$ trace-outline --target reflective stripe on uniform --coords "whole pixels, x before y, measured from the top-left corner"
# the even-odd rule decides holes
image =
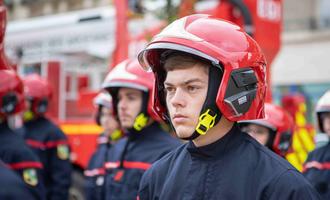
[[[303,172],[307,171],[308,169],[315,168],[319,170],[330,170],[330,162],[323,162],[323,163],[315,161],[312,161],[308,162],[304,165],[303,170]]]
[[[151,164],[152,163],[138,162],[124,161],[123,163],[123,167],[129,169],[139,169],[146,170],[150,168]],[[105,163],[106,170],[107,169],[114,169],[119,167],[120,163],[121,162],[109,162]]]
[[[68,141],[64,140],[52,141],[44,143],[36,140],[28,139],[26,140],[25,140],[28,145],[35,148],[41,148],[43,149],[48,148],[52,148],[56,147],[60,145],[68,145]]]
[[[28,168],[37,168],[42,169],[43,167],[42,163],[38,162],[28,161],[26,162],[10,163],[7,164],[11,169],[16,170]]]

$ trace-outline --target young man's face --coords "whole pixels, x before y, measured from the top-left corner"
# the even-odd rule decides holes
[[[120,88],[118,94],[118,114],[120,122],[123,128],[132,128],[134,124],[135,119],[140,112],[141,112],[142,102],[142,91],[130,88]]]
[[[259,142],[260,144],[265,145],[266,145],[269,138],[270,138],[270,134],[269,129],[263,126],[261,126],[256,124],[252,124],[252,123],[243,127],[242,130],[243,131],[247,133]]]
[[[170,117],[177,134],[179,138],[183,138],[191,136],[194,131],[198,123],[199,115],[206,98],[208,87],[208,75],[207,71],[204,66],[199,65],[201,64],[197,64],[189,68],[181,69],[175,69],[171,71],[168,71],[166,79],[164,83],[166,94],[166,102]]]
[[[104,130],[111,133],[120,127],[117,121],[114,117],[111,109],[110,109],[106,107],[102,106],[101,111],[100,119],[100,123]]]
[[[328,113],[323,113],[321,119],[322,117],[322,122],[324,131],[329,137],[330,135],[330,112],[326,112]]]

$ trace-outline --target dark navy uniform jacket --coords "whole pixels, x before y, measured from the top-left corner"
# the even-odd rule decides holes
[[[98,146],[96,150],[93,154],[90,160],[87,168],[84,173],[86,178],[85,189],[85,194],[86,200],[99,200],[103,199],[105,194],[104,190],[105,162],[106,161],[107,153],[109,149],[112,145],[108,139],[104,134],[101,134],[98,138]]]
[[[34,200],[39,198],[33,194],[33,193],[26,185],[18,175],[7,167],[5,165],[1,160],[0,162],[0,199],[5,200],[21,200],[19,199],[26,200]]]
[[[106,166],[107,173],[105,182],[106,188],[106,200],[136,200],[140,180],[143,174],[151,165],[153,163],[178,146],[180,142],[161,129],[158,123],[154,123],[145,128],[141,132],[135,133],[129,133],[129,136],[118,141],[109,151]]]
[[[69,157],[70,153],[69,152],[68,141],[66,137],[62,131],[54,124],[50,121],[44,117],[40,117],[36,119],[25,123],[24,129],[24,137],[26,142],[39,157],[42,162],[44,166],[44,180],[46,188],[46,195],[48,200],[64,200],[68,199],[68,191],[70,186],[71,180],[71,171],[72,169]]]
[[[2,123],[0,126],[0,158],[7,166],[18,174],[22,179],[35,198],[41,200],[45,199],[45,189],[43,181],[42,172],[43,165],[38,158],[26,144],[22,136],[16,133],[10,129],[6,123]],[[11,187],[9,184],[6,188]]]
[[[330,199],[330,143],[328,143],[328,144],[313,151],[309,154],[307,159],[304,165],[304,175],[310,182],[323,198],[327,200]]]
[[[144,175],[141,181],[139,192],[139,199],[144,200],[253,200],[308,200],[319,199],[318,194],[301,174],[286,161],[272,152],[242,131],[235,125],[224,137],[213,143],[202,147],[196,147],[192,142],[182,145],[181,147],[167,155],[153,165]]]

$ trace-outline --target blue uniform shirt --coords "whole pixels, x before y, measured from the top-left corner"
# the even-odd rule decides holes
[[[311,183],[314,187],[320,194],[323,199],[326,200],[330,199],[330,143],[328,143],[328,144],[313,151],[309,154],[307,159],[304,165],[304,175]]]
[[[107,153],[111,147],[112,145],[108,139],[104,134],[101,134],[98,138],[98,146],[96,150],[93,154],[90,160],[87,168],[84,173],[86,178],[85,189],[85,194],[86,200],[99,200],[103,199],[105,194],[104,191],[104,183],[105,167],[104,167],[107,155]]]
[[[136,199],[140,180],[143,174],[151,165],[153,163],[174,149],[179,146],[180,142],[161,129],[158,123],[154,123],[145,128],[140,132],[136,133],[132,133],[126,138],[119,140],[110,150],[108,154],[108,159],[106,163],[106,177],[105,181],[106,189],[106,200],[130,200]]]
[[[33,194],[36,198],[41,200],[45,199],[45,189],[43,181],[42,172],[43,165],[38,158],[26,144],[22,136],[16,133],[10,129],[6,123],[2,123],[0,126],[0,158],[7,166],[18,174],[22,179],[25,183],[28,188]],[[9,184],[8,187],[12,187]]]
[[[38,195],[37,197],[27,186],[16,173],[11,170],[5,166],[5,165],[1,160],[0,162],[0,199],[7,200],[21,200],[19,199],[26,200],[34,200],[38,199]]]
[[[141,181],[139,192],[139,199],[144,200],[214,200],[256,200],[260,199],[275,200],[308,200],[319,199],[318,194],[304,178],[301,174],[286,161],[272,152],[245,133],[241,132],[235,124],[234,126],[224,137],[213,143],[202,147],[196,147],[192,142],[182,145],[181,147],[167,155],[153,165],[144,175]]]
[[[42,162],[44,166],[44,175],[46,190],[46,195],[48,200],[64,200],[68,199],[68,192],[71,182],[71,174],[72,168],[69,157],[70,153],[69,150],[68,141],[64,133],[54,124],[45,117],[40,117],[36,119],[25,123],[24,128],[24,137],[26,142],[39,157]]]

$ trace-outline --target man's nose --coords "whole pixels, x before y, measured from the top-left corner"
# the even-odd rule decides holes
[[[179,89],[176,89],[175,93],[171,100],[171,104],[175,107],[184,107],[186,105],[186,101],[184,91],[182,89],[178,88]]]
[[[127,108],[127,101],[126,100],[122,98],[122,100],[121,98],[118,102],[118,110],[126,110]]]

